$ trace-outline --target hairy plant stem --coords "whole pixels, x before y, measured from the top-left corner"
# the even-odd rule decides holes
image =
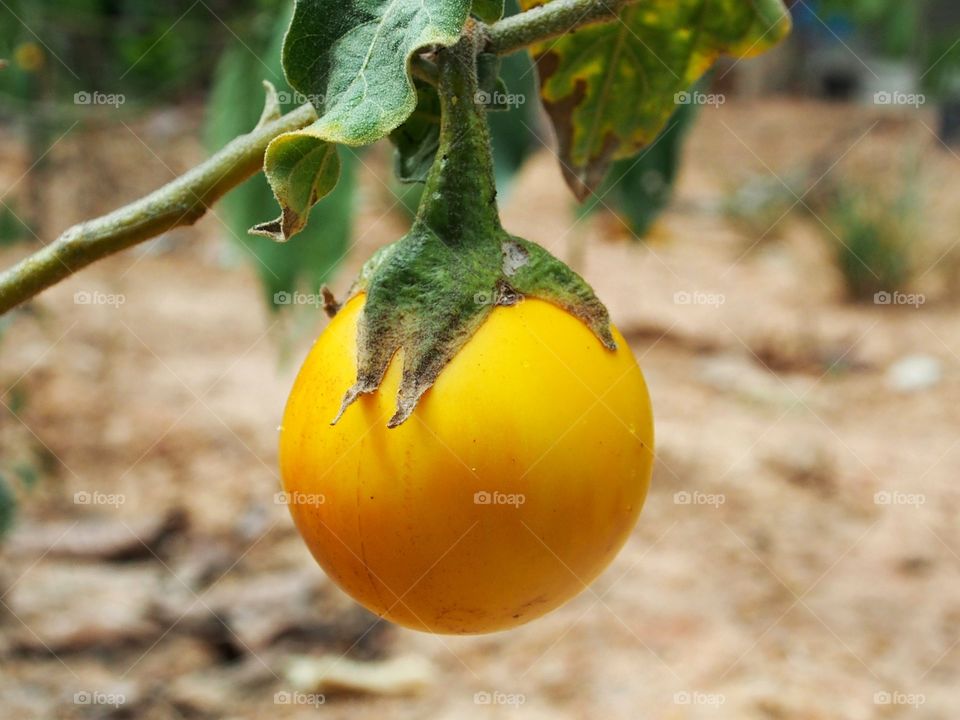
[[[315,109],[305,105],[238,138],[205,162],[151,194],[111,213],[70,228],[55,241],[0,274],[0,316],[6,312],[95,261],[150,239],[179,226],[191,225],[204,215],[214,202],[261,169],[266,146],[277,136],[306,126],[316,120]],[[638,0],[555,0],[548,4],[497,22],[486,28],[486,51],[506,55],[533,44],[564,34],[584,25],[613,20],[621,8]],[[431,63],[416,58],[410,67],[417,77],[434,82],[436,69]],[[481,129],[475,127],[478,137],[470,142],[489,143],[489,137],[484,123]],[[451,175],[433,182],[442,194],[442,184],[458,181]],[[477,213],[491,199],[485,194],[478,197]],[[428,222],[442,222],[435,207]]]
[[[458,44],[438,53],[438,87],[441,104],[441,126],[438,152],[427,178],[416,219],[451,246],[467,241],[464,229],[470,228],[469,238],[486,237],[492,242],[501,229],[496,202],[496,188],[491,141],[485,110],[479,103],[476,64],[479,34],[472,25]]]

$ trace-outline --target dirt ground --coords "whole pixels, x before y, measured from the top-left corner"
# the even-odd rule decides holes
[[[11,718],[428,718],[871,719],[954,720],[960,697],[960,342],[954,278],[960,159],[933,136],[934,117],[765,99],[705,110],[691,140],[677,197],[646,243],[632,243],[612,213],[573,224],[568,195],[547,149],[528,163],[504,207],[506,227],[566,257],[575,256],[636,352],[649,381],[657,422],[658,460],[650,497],[630,542],[604,576],[567,606],[518,630],[484,637],[433,637],[380,624],[331,585],[309,557],[282,505],[277,505],[276,429],[298,361],[324,322],[318,313],[301,339],[283,349],[280,328],[263,308],[255,276],[226,246],[216,217],[95,266],[51,290],[14,322],[0,343],[0,449],[8,458],[38,449],[47,467],[33,489],[23,493],[16,526],[0,549],[0,715]],[[818,156],[831,158],[798,188],[864,174],[893,178],[907,150],[921,157],[924,209],[916,234],[920,270],[915,291],[926,295],[922,307],[848,303],[818,219],[796,212],[754,228],[731,220],[722,210],[732,191],[760,178],[776,186]],[[45,193],[52,232],[150,190],[203,154],[192,139],[196,112],[144,119],[123,132],[67,135],[49,154],[56,168],[83,167],[90,141],[117,150],[116,166],[58,173]],[[405,223],[377,175],[383,158],[368,158],[355,247],[335,284],[341,291],[370,250],[400,235]],[[0,150],[0,187],[8,187],[28,168],[7,135]],[[339,657],[337,686],[310,687],[302,668]],[[75,304],[82,292],[123,296],[114,306]],[[4,266],[23,253],[19,247],[0,254]]]

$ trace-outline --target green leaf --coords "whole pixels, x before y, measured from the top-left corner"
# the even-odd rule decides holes
[[[322,285],[330,280],[348,251],[352,234],[356,192],[356,168],[359,161],[351,150],[342,155],[340,173],[340,181],[332,192],[320,201],[316,211],[322,220],[306,230],[290,243],[280,244],[265,238],[251,237],[259,259],[272,269],[276,276],[268,277],[263,273],[271,309],[279,311],[290,305],[292,292],[304,288],[314,296]],[[260,176],[260,181],[269,194],[266,183]]]
[[[541,81],[541,98],[557,132],[561,165],[568,184],[581,201],[600,186],[611,163],[634,155],[655,138],[676,107],[678,95],[704,74],[721,54],[745,57],[761,53],[784,37],[791,27],[790,15],[780,0],[648,0],[625,7],[614,22],[585,27],[558,40],[542,43],[533,48]],[[544,3],[540,0],[520,0],[523,10]]]
[[[283,65],[288,82],[317,108],[319,119],[309,127],[280,136],[267,147],[265,172],[283,212],[278,220],[255,227],[253,232],[284,241],[305,227],[311,207],[336,185],[337,154],[331,144],[354,146],[370,144],[390,134],[409,118],[417,106],[418,93],[409,69],[411,57],[422,48],[432,45],[449,46],[457,41],[469,16],[469,0],[298,0],[283,48]],[[412,134],[425,134],[428,129],[419,126]],[[410,160],[416,166],[422,160]]]
[[[580,213],[584,215],[592,213],[603,205],[622,214],[636,239],[644,237],[672,197],[674,184],[680,167],[683,148],[687,133],[697,114],[697,106],[689,104],[680,106],[669,120],[666,127],[652,144],[642,151],[638,156],[618,161],[614,164],[599,192],[588,198],[580,208]]]
[[[508,89],[504,80],[500,77],[501,61],[499,57],[492,53],[480,53],[477,58],[477,73],[478,85],[477,102],[485,106],[488,112],[504,112],[509,109],[508,98]]]
[[[415,84],[418,96],[416,109],[402,125],[391,133],[390,138],[396,148],[395,169],[397,178],[404,184],[425,182],[428,173],[433,164],[440,143],[441,106],[437,89],[430,84],[417,80]],[[479,91],[477,101],[486,104],[488,110],[507,109],[494,106],[494,100],[507,97],[506,84],[499,78],[500,60],[495,54],[481,53],[477,59]]]
[[[263,174],[256,175],[223,198],[216,208],[217,217],[223,222],[233,243],[241,249],[261,278],[264,295],[271,310],[280,310],[292,306],[274,302],[276,297],[290,297],[294,292],[305,289],[312,293],[323,283],[328,281],[342,259],[352,234],[352,214],[355,193],[354,172],[356,161],[352,153],[342,152],[339,184],[320,204],[318,211],[323,219],[290,243],[281,246],[268,238],[248,235],[251,226],[276,212],[276,200]],[[280,106],[274,111],[287,110],[295,104],[292,90],[284,83],[280,62],[280,49],[290,19],[283,17],[276,27],[271,47],[265,50],[254,45],[260,56],[269,60],[270,68],[265,68],[256,56],[239,43],[227,49],[218,66],[205,126],[205,144],[212,149],[218,149],[235,136],[249,131],[261,114],[262,98],[256,79],[265,75],[278,81]]]
[[[301,231],[306,224],[311,209],[316,202],[327,195],[338,183],[340,171],[340,162],[335,146],[307,132],[281,134],[269,144],[265,159],[264,171],[282,210],[281,216],[276,220],[254,226],[249,232],[279,241],[285,241]]]
[[[397,178],[404,183],[424,182],[433,163],[440,142],[440,124],[441,112],[439,96],[435,88],[425,83],[417,81],[418,102],[415,110],[405,123],[391,133],[390,137],[396,149],[395,158],[395,169]]]
[[[470,0],[297,0],[295,13],[283,47],[284,70],[291,85],[315,104],[320,118],[308,131],[313,136],[332,142],[354,146],[372,143],[386,136],[405,121],[416,107],[417,95],[409,69],[410,58],[419,50],[430,45],[449,46],[456,42],[464,28],[470,9]]]
[[[490,23],[494,22],[502,18],[504,14],[504,4],[505,0],[473,0],[471,10],[472,14],[485,22]]]

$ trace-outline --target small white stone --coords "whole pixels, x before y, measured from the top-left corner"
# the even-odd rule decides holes
[[[942,377],[942,366],[940,360],[934,357],[926,355],[912,355],[899,360],[889,368],[886,377],[887,386],[891,389],[901,392],[914,392],[928,389],[937,385]]]

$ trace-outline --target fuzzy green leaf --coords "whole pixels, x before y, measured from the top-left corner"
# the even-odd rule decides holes
[[[473,0],[472,5],[472,14],[485,22],[490,23],[497,21],[503,17],[505,0]]]
[[[470,9],[470,0],[298,0],[292,22],[284,44],[283,57],[284,69],[290,84],[316,106],[320,118],[309,133],[327,141],[355,146],[369,144],[383,138],[404,122],[416,107],[417,95],[409,70],[410,58],[419,50],[430,45],[449,46],[456,42],[464,28]]]
[[[533,47],[541,80],[541,97],[556,130],[564,176],[574,193],[582,200],[600,186],[612,161],[632,156],[654,139],[677,106],[677,95],[692,85],[722,53],[742,57],[758,54],[778,42],[790,31],[790,15],[780,0],[649,0],[624,7],[616,21],[583,28],[559,39]],[[523,10],[545,3],[541,0],[520,0]]]
[[[297,0],[294,16],[284,42],[283,65],[288,82],[317,108],[319,119],[307,128],[277,137],[266,150],[265,172],[283,212],[278,220],[255,227],[252,232],[285,241],[305,227],[311,206],[336,186],[338,162],[334,144],[354,146],[370,144],[390,134],[405,122],[417,107],[418,93],[409,70],[410,58],[419,50],[429,45],[449,46],[458,40],[468,17],[470,0]]]
[[[340,172],[340,163],[336,146],[307,132],[283,134],[271,142],[265,157],[264,170],[282,210],[281,216],[276,220],[255,226],[250,233],[269,237],[277,241],[285,241],[301,231],[306,224],[310,209],[336,186]]]

